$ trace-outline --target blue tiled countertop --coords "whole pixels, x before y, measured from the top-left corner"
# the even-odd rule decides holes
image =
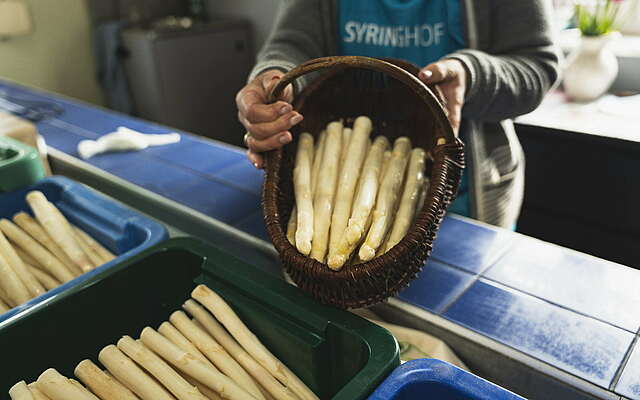
[[[633,399],[640,399],[640,345],[635,344],[640,324],[640,271],[507,231],[474,223],[457,217],[447,217],[441,226],[431,258],[418,278],[398,296],[402,300],[468,328],[594,384]]]
[[[456,217],[446,217],[439,232],[432,256],[419,278],[398,296],[401,300],[450,320],[585,380],[631,399],[640,399],[640,345],[636,344],[640,326],[640,271],[575,252],[514,233],[489,227]],[[183,133],[181,143],[148,149],[140,152],[100,155],[86,161],[90,164],[268,241],[260,206],[262,172],[256,170],[245,160],[242,150]],[[56,118],[39,122],[38,129],[49,145],[77,158],[76,145],[82,139],[94,139],[122,125],[148,133],[166,133],[169,128],[0,81],[0,89],[12,96],[33,100],[55,102],[66,110]]]

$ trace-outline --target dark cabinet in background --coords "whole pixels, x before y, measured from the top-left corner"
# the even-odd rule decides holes
[[[237,112],[235,104],[235,94],[245,84],[254,59],[248,22],[225,20],[215,21],[186,30],[128,29],[123,32],[123,41],[127,54],[125,65],[131,93],[138,116],[183,130],[237,145],[242,145],[243,130],[237,119]]]
[[[631,141],[519,124],[516,128],[526,156],[526,178],[524,203],[518,225],[519,232],[640,270],[640,159],[640,142]]]

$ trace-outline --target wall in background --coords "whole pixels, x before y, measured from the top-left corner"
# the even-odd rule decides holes
[[[28,35],[14,38],[8,41],[0,42],[0,77],[11,79],[17,82],[55,92],[97,104],[103,104],[103,97],[95,77],[95,65],[89,16],[87,6],[84,0],[25,0],[29,5],[35,31]]]
[[[228,17],[243,18],[249,20],[253,28],[254,50],[257,53],[263,45],[271,30],[275,19],[280,1],[276,0],[206,0],[206,7],[210,18],[223,17]]]

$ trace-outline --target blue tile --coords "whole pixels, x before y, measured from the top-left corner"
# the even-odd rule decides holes
[[[86,139],[86,137],[82,137],[72,133],[65,129],[47,124],[40,124],[38,127],[38,131],[44,139],[47,145],[75,157],[79,157],[77,151],[77,146],[80,141]]]
[[[270,242],[270,238],[267,232],[264,220],[262,211],[255,213],[245,218],[234,224],[235,227],[249,234],[264,240]]]
[[[260,197],[242,190],[235,189],[221,183],[210,180],[189,170],[174,167],[161,161],[152,159],[128,158],[125,153],[108,155],[108,167],[104,158],[96,157],[91,163],[105,169],[117,176],[203,213],[226,223],[234,223],[250,214],[260,210]]]
[[[262,187],[264,176],[264,171],[257,169],[246,160],[240,160],[213,174],[217,178],[231,185],[245,189],[259,196],[262,194]]]
[[[448,216],[443,220],[435,241],[432,255],[435,259],[466,270],[472,273],[479,273],[492,264],[514,241],[518,237],[515,233],[499,229],[493,229],[479,225],[454,217]]]
[[[526,238],[519,241],[485,273],[486,277],[549,301],[599,319],[635,333],[640,326],[640,271],[530,238]]]
[[[640,400],[640,344],[636,343],[630,357],[614,390],[617,393],[633,400]]]
[[[446,265],[434,260],[429,260],[426,264],[421,272],[415,280],[411,282],[410,286],[399,293],[398,297],[402,300],[435,313],[440,313],[447,305],[461,294],[472,282],[476,277],[469,273]]]
[[[525,353],[600,386],[608,388],[633,338],[633,334],[613,326],[559,307],[536,298],[513,290],[492,282],[481,279],[475,283],[457,300],[452,304],[444,315],[449,319]]]
[[[133,156],[129,153],[115,153],[106,155],[100,155],[90,159],[90,163],[128,181],[143,187],[158,194],[168,197],[172,194],[185,191],[195,184],[199,183],[202,178],[198,175],[186,170],[174,167],[158,160],[141,158]]]
[[[180,143],[167,146],[160,146],[147,149],[148,154],[152,155],[166,162],[185,168],[191,169],[203,174],[213,174],[232,163],[246,159],[243,154],[230,149],[195,140],[191,140],[191,138],[184,138]]]
[[[205,179],[200,179],[188,188],[174,195],[175,199],[185,205],[228,224],[232,224],[236,223],[250,214],[255,213],[261,210],[261,202],[258,196],[217,183],[212,182]]]

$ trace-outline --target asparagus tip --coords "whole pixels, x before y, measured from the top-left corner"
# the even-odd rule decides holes
[[[361,260],[365,261],[369,261],[375,257],[375,250],[369,246],[367,245],[363,245],[360,249],[358,254]]]
[[[329,267],[334,270],[338,270],[344,265],[345,261],[345,257],[342,255],[333,255],[329,257],[328,262]]]

